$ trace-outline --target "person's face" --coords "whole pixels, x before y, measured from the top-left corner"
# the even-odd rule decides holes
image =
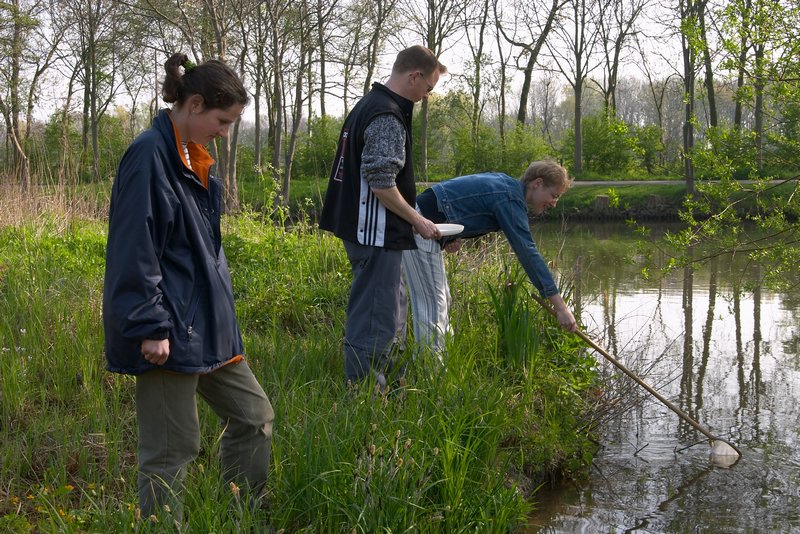
[[[564,193],[564,188],[559,188],[555,186],[546,186],[542,178],[537,178],[528,184],[526,195],[526,201],[531,212],[536,215],[540,215],[546,211],[555,207],[560,197]]]
[[[191,108],[188,123],[188,140],[204,145],[208,144],[217,137],[227,137],[230,127],[240,116],[244,108],[242,104],[236,104],[224,109],[207,109],[200,103]]]
[[[420,71],[416,71],[411,74],[414,91],[414,96],[413,101],[417,102],[427,97],[431,93],[438,82],[440,77],[440,74],[438,70],[434,70],[434,72],[427,75]]]

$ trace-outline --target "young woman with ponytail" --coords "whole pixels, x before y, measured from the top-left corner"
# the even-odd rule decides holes
[[[103,309],[107,370],[135,376],[138,441],[138,491],[143,517],[167,513],[170,521],[182,522],[181,491],[186,468],[200,452],[200,430],[196,401],[198,393],[220,418],[223,430],[220,449],[223,476],[257,501],[266,483],[270,459],[273,409],[265,393],[244,359],[244,347],[235,312],[230,275],[220,236],[221,183],[213,174],[213,159],[205,147],[216,137],[226,137],[230,126],[239,118],[249,97],[238,75],[222,61],[210,60],[196,66],[184,54],[175,54],[166,61],[162,97],[172,107],[159,112],[151,127],[134,140],[121,160],[113,185],[110,208]]]

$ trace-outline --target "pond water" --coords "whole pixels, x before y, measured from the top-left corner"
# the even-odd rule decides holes
[[[558,270],[578,269],[580,281],[576,294],[585,331],[624,364],[637,372],[644,380],[714,434],[736,445],[743,452],[740,460],[728,469],[710,463],[709,440],[630,380],[621,376],[605,394],[630,408],[611,414],[601,430],[601,448],[586,479],[540,489],[527,533],[606,533],[610,532],[677,533],[800,532],[800,335],[797,328],[800,311],[798,295],[759,290],[739,294],[737,288],[760,273],[742,258],[721,257],[693,270],[682,270],[660,279],[645,279],[632,257],[636,240],[633,231],[620,224],[570,224],[565,226],[535,223],[533,235],[548,259],[558,254]],[[605,375],[620,374],[597,353]]]

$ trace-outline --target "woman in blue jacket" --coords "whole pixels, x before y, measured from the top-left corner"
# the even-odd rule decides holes
[[[453,223],[465,226],[458,238],[470,238],[497,231],[503,232],[531,281],[543,297],[548,299],[556,312],[560,326],[568,331],[575,331],[577,327],[574,317],[560,295],[552,276],[531,235],[528,212],[538,215],[556,206],[558,199],[571,185],[567,171],[555,162],[545,160],[531,163],[520,180],[501,173],[482,173],[458,177],[435,184],[416,197],[417,208],[423,216],[437,223]],[[403,251],[403,267],[411,304],[415,339],[418,345],[441,355],[444,347],[444,336],[450,332],[449,321],[450,294],[444,263],[442,246],[439,241],[424,239],[416,235],[417,250]],[[455,251],[461,242],[457,240],[445,245],[445,250]]]
[[[145,517],[162,511],[167,503],[174,520],[181,521],[180,492],[186,466],[198,456],[200,445],[200,433],[195,394],[199,393],[220,418],[224,429],[220,453],[224,477],[258,497],[266,482],[270,459],[273,410],[268,398],[243,358],[243,344],[235,312],[230,275],[220,237],[221,182],[211,173],[214,161],[205,147],[217,137],[225,137],[249,100],[247,93],[235,72],[222,62],[213,60],[195,66],[184,54],[175,54],[166,62],[162,96],[173,108],[160,111],[150,128],[138,136],[123,155],[113,186],[110,207],[103,308],[107,370],[136,376],[138,443],[138,488],[140,505]]]

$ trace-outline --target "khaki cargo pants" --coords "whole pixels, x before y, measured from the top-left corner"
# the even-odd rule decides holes
[[[209,374],[182,374],[159,370],[150,371],[136,377],[136,407],[139,432],[138,455],[138,494],[143,517],[161,513],[165,504],[170,506],[172,518],[182,522],[181,489],[187,465],[198,456],[200,448],[200,428],[197,410],[196,394],[200,395],[220,418],[223,426],[220,450],[221,469],[226,483],[234,482],[251,496],[260,496],[266,483],[270,463],[273,411],[271,403],[245,361],[226,365]]]

